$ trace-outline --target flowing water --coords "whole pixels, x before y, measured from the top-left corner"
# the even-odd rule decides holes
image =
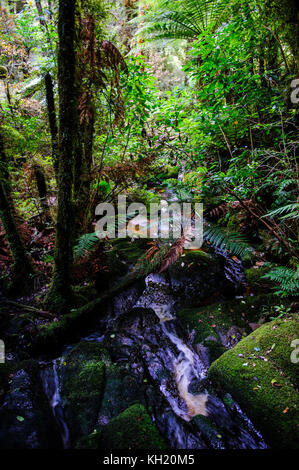
[[[113,324],[112,317],[119,318],[124,315],[124,308],[118,309],[122,299],[126,298],[126,309],[140,307],[153,309],[159,319],[158,323],[138,331],[130,331],[123,343],[128,344],[142,339],[141,350],[143,365],[154,382],[158,385],[161,395],[156,397],[152,405],[153,410],[152,417],[161,432],[174,449],[227,448],[265,448],[266,444],[236,403],[233,407],[233,414],[228,410],[220,398],[210,393],[205,386],[205,381],[208,365],[193,349],[175,316],[176,309],[184,304],[184,298],[179,298],[178,293],[171,288],[171,281],[163,274],[150,274],[145,281],[145,289],[138,299],[135,290],[131,288],[128,292],[122,294],[113,301],[113,314],[110,310],[107,325]],[[53,360],[42,372],[44,389],[59,427],[65,449],[71,446],[68,426],[65,420],[60,393],[59,372],[63,357]],[[243,274],[240,265],[224,254],[228,260],[225,267],[231,282],[238,283]],[[211,436],[211,432],[206,433],[197,422],[202,418],[206,418],[222,429],[222,435],[217,434]],[[110,336],[109,330],[106,334],[95,332],[81,340],[101,342]]]
[[[61,397],[60,394],[60,383],[59,379],[58,370],[64,358],[60,358],[54,360],[48,367],[43,369],[41,373],[41,376],[45,393],[48,398],[52,411],[58,425],[64,448],[66,449],[70,448],[70,439],[69,430],[67,424],[65,420]]]
[[[220,398],[210,393],[205,385],[209,361],[198,355],[191,346],[191,341],[182,330],[176,318],[176,311],[183,306],[189,295],[188,287],[195,282],[195,292],[201,291],[201,279],[172,279],[164,274],[150,274],[145,280],[145,288],[141,295],[133,287],[112,300],[111,307],[105,320],[108,332],[95,332],[81,340],[102,342],[107,338],[106,345],[109,351],[109,329],[114,322],[132,308],[141,308],[152,309],[159,318],[159,322],[141,330],[129,331],[123,340],[123,345],[141,341],[141,353],[143,362],[136,369],[138,375],[144,368],[158,387],[161,395],[156,395],[151,404],[153,420],[164,437],[170,443],[172,448],[183,449],[226,448],[265,448],[266,444],[238,405],[234,403],[232,410],[228,409]],[[50,363],[42,373],[44,389],[59,427],[65,449],[71,446],[68,427],[65,418],[60,393],[59,368],[63,359],[59,358]],[[241,262],[233,258],[224,250],[214,249],[214,255],[224,260],[224,274],[236,291],[240,285],[244,283],[244,274]],[[221,435],[208,426],[202,424],[202,419],[207,419],[223,431]],[[176,200],[175,195],[166,190],[164,195],[170,200]],[[127,360],[120,356],[119,361]]]

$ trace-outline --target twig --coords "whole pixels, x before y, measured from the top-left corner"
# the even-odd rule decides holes
[[[5,299],[4,303],[9,304],[15,306],[24,310],[30,311],[39,315],[46,318],[50,318],[53,317],[53,314],[49,312],[37,309],[37,308],[27,305],[16,302],[11,300],[7,300]]]

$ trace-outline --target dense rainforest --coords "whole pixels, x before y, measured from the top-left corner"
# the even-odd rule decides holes
[[[0,449],[164,449],[296,449],[299,442],[299,335],[298,200],[299,6],[296,0],[0,0]]]

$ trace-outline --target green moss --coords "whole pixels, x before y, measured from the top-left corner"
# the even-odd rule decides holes
[[[118,259],[122,260],[130,264],[135,264],[138,259],[143,255],[147,247],[147,242],[150,240],[144,238],[136,239],[132,242],[130,239],[126,238],[127,239],[119,239],[111,240],[112,244],[112,249],[109,254],[117,255]]]
[[[188,264],[193,263],[202,266],[209,266],[212,264],[216,264],[216,262],[212,256],[212,255],[201,250],[190,250],[192,251],[188,251],[185,253],[180,257],[180,261],[184,261],[183,262]]]
[[[105,382],[105,364],[110,361],[109,355],[105,349],[97,343],[87,342],[81,342],[66,355],[63,363],[61,393],[62,400],[66,411],[66,415],[70,424],[71,432],[73,439],[77,438],[90,433],[94,428],[103,393]]]
[[[213,363],[209,370],[209,376],[213,381],[232,395],[262,433],[265,438],[273,447],[284,448],[298,448],[299,436],[298,415],[299,405],[298,394],[296,390],[298,377],[298,365],[291,362],[290,355],[293,350],[290,345],[292,340],[299,337],[299,331],[298,314],[284,319],[275,320],[262,326],[240,342],[232,349],[224,354]]]
[[[141,404],[145,404],[145,393],[144,388],[140,380],[125,367],[110,365],[106,369],[106,379],[105,388],[99,412],[99,421],[102,423],[106,423],[132,405],[137,403]]]
[[[231,326],[236,326],[244,331],[244,335],[251,333],[252,329],[249,323],[257,323],[262,317],[266,316],[275,315],[275,310],[272,308],[279,303],[277,297],[271,293],[266,295],[251,296],[236,300],[211,305],[199,308],[186,308],[179,311],[177,315],[180,319],[184,327],[190,331],[194,330],[193,345],[203,343],[208,349],[211,362],[217,359],[220,355],[224,353],[226,349],[222,346],[219,333],[226,334]],[[266,308],[267,314],[264,313]]]
[[[252,267],[246,270],[245,271],[246,278],[248,283],[250,287],[254,292],[256,294],[262,293],[269,290],[272,286],[273,288],[273,284],[270,280],[264,279],[263,280],[263,276],[270,270],[270,268],[266,266],[261,266],[263,267],[256,268]]]
[[[177,178],[179,173],[179,167],[177,166],[167,165],[166,170],[167,168],[167,179],[172,178]]]
[[[218,265],[215,259],[209,254],[203,251],[199,250],[191,250],[184,252],[174,264],[170,266],[169,271],[174,275],[178,274],[186,275],[186,272],[190,276],[194,272],[198,273],[200,269],[206,270],[208,267],[210,274],[215,270],[213,269],[218,269]],[[187,271],[185,270],[187,265]]]
[[[238,218],[236,214],[232,214],[228,219],[227,224],[227,228],[231,231],[233,232],[241,230],[240,229],[239,222]]]
[[[152,421],[144,406],[136,404],[131,406],[114,418],[106,425],[101,434],[101,440],[100,447],[103,449],[161,449],[166,448],[162,438]]]
[[[84,438],[79,439],[75,446],[76,449],[98,449],[101,435],[101,432],[94,430],[92,433],[87,436],[82,437]]]
[[[233,325],[243,329],[248,333],[252,332],[249,322],[258,322],[264,313],[266,307],[270,313],[273,309],[273,316],[275,313],[273,307],[282,301],[272,294],[266,294],[268,295],[251,296],[236,300],[229,301],[198,308],[186,308],[178,312],[179,317],[185,326],[195,330],[195,334],[194,343],[199,343],[209,336],[219,337],[216,330],[218,328],[224,331],[228,329]]]

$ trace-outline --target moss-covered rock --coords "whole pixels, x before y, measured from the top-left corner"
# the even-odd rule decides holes
[[[40,368],[37,361],[27,360],[13,366],[8,366],[5,371],[2,368],[2,379],[5,378],[5,387],[6,393],[2,396],[0,411],[0,449],[39,449],[62,448],[62,444],[57,426],[47,399],[44,393],[40,373]]]
[[[94,429],[103,394],[105,379],[105,363],[109,363],[110,359],[108,354],[99,343],[85,341],[81,342],[66,355],[63,364],[61,383],[61,395],[62,401],[65,411],[66,419],[69,425],[72,442],[85,435],[89,434]]]
[[[120,261],[124,261],[128,264],[135,264],[138,259],[142,256],[147,248],[147,244],[149,239],[145,238],[141,238],[132,240],[128,238],[124,239],[118,238],[120,239],[111,240],[112,248],[109,253],[117,256]]]
[[[184,327],[193,332],[192,341],[194,346],[201,343],[208,348],[211,363],[226,350],[223,346],[230,347],[234,345],[242,336],[251,333],[253,328],[264,317],[270,316],[271,312],[275,315],[274,307],[282,301],[272,294],[267,295],[253,296],[245,297],[241,299],[214,304],[208,306],[197,308],[185,308],[179,311],[177,315],[180,319]]]
[[[169,266],[168,270],[171,281],[172,287],[185,297],[185,304],[192,306],[201,305],[205,302],[218,301],[235,294],[235,289],[234,284],[225,277],[224,268],[224,257],[214,255],[202,250],[188,250],[183,253],[175,263]]]
[[[145,404],[144,389],[142,382],[142,377],[138,380],[136,376],[125,367],[120,367],[115,365],[111,365],[106,368],[106,381],[105,388],[98,417],[98,424],[102,426],[106,425],[109,421],[130,406],[137,403],[141,404]]]
[[[100,441],[100,449],[162,449],[166,447],[163,440],[151,419],[144,406],[140,404],[136,404],[129,407],[106,425],[101,434]]]
[[[245,270],[245,273],[248,284],[252,291],[256,294],[258,294],[266,292],[272,287],[274,287],[274,283],[269,280],[262,277],[271,269],[267,266],[255,266]]]
[[[290,357],[292,352],[291,341],[299,337],[299,331],[298,314],[284,319],[278,319],[263,325],[216,360],[209,369],[209,378],[232,395],[260,431],[271,446],[279,448],[297,448],[299,440],[299,411],[298,386],[298,364],[292,363]]]
[[[87,304],[68,313],[62,316],[59,321],[55,321],[41,326],[37,329],[36,333],[32,339],[32,343],[29,348],[31,354],[36,355],[36,354],[47,353],[58,355],[64,344],[65,344],[80,338],[85,332],[89,331],[94,326],[98,327],[99,321],[107,309],[109,303],[113,297],[132,285],[132,284],[141,291],[144,287],[144,280],[136,280],[136,276],[128,274],[125,278],[121,279],[115,286]]]
[[[76,450],[77,449],[98,449],[101,436],[101,431],[99,431],[95,429],[92,433],[79,439],[75,445]]]
[[[178,177],[179,172],[179,168],[180,167],[168,164],[161,168],[159,173],[157,174],[157,178],[162,181],[168,179],[177,179]]]
[[[197,270],[201,267],[204,268],[208,267],[212,268],[218,264],[215,258],[210,254],[204,251],[200,250],[192,250],[188,251],[185,251],[181,257],[172,265],[173,271],[181,272],[185,272],[187,268],[183,269],[187,265],[190,269],[192,268]],[[183,262],[183,267],[182,265]]]

